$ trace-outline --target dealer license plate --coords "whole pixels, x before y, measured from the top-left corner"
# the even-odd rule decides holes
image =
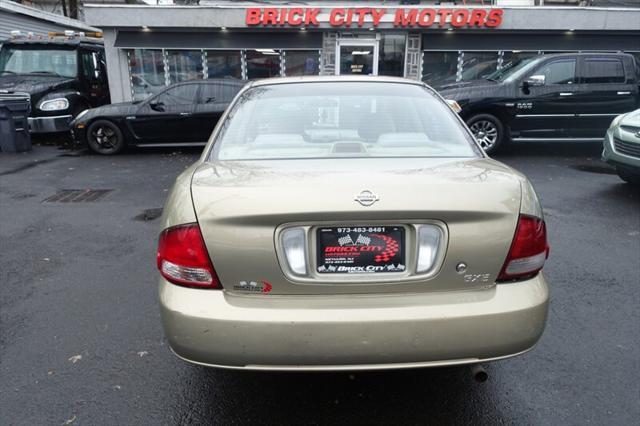
[[[405,231],[403,227],[397,226],[357,226],[353,227],[323,227],[317,230],[317,273],[359,273],[363,274],[393,272],[404,272],[406,268],[405,257]]]

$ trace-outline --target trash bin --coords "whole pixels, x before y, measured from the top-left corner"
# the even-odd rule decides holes
[[[21,94],[0,94],[0,150],[3,152],[19,152],[30,151],[32,148],[29,130],[28,118],[30,111],[30,99],[29,95]]]

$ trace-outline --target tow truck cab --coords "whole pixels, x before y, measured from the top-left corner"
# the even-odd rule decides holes
[[[29,124],[31,133],[44,133],[65,132],[70,130],[69,122],[83,110],[110,103],[103,44],[100,33],[87,34],[68,31],[62,34],[50,33],[48,38],[43,37],[23,36],[17,31],[13,31],[12,38],[0,42],[0,102],[3,96],[27,93],[30,97],[31,109]]]

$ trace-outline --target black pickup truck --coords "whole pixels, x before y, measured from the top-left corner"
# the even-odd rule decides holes
[[[14,38],[0,42],[0,103],[3,96],[26,93],[30,96],[31,110],[29,125],[31,133],[42,133],[65,132],[70,130],[70,120],[84,110],[110,102],[102,39],[77,36],[73,33],[65,36],[39,39]]]
[[[564,54],[543,55],[508,64],[484,79],[450,84],[437,88],[444,98],[457,101],[462,109],[460,113],[483,148],[489,153],[496,151],[500,146],[509,141],[546,140],[602,140],[613,118],[620,114],[640,108],[639,80],[640,76],[638,65],[632,55],[621,53],[572,53]]]

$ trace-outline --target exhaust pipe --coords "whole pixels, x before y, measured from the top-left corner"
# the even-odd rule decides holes
[[[481,364],[475,364],[470,367],[470,369],[471,373],[476,382],[481,383],[486,382],[488,379],[488,374]]]

